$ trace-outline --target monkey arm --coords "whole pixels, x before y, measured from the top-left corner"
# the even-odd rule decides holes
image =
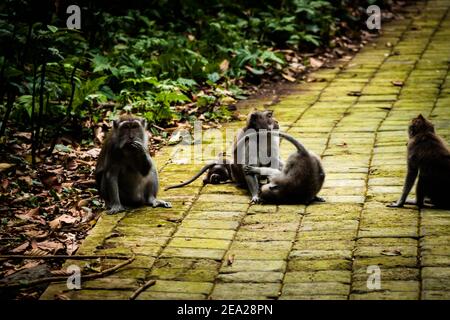
[[[150,156],[148,152],[141,143],[137,141],[132,141],[134,142],[129,145],[135,152],[131,165],[135,167],[136,170],[140,172],[142,176],[146,176],[149,172],[152,166],[152,164]]]
[[[281,172],[280,170],[268,167],[258,167],[248,166],[244,166],[244,172],[247,174],[257,174],[261,176],[265,176],[269,177],[278,174],[282,173]]]
[[[414,184],[416,178],[418,174],[418,167],[417,167],[410,163],[408,166],[407,174],[404,185],[401,197],[398,201],[387,206],[392,207],[403,207],[406,201],[407,196],[411,190]]]

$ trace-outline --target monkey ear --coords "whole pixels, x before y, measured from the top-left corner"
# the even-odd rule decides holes
[[[112,121],[112,125],[114,129],[117,129],[119,125],[119,119],[114,120]]]
[[[256,113],[252,113],[250,116],[250,123],[255,123],[258,116]]]
[[[271,117],[273,116],[274,111],[272,110],[268,110],[266,111],[268,116]]]
[[[421,120],[425,120],[425,119],[422,114],[419,114],[417,118]]]
[[[269,184],[269,189],[271,190],[275,190],[279,188],[279,186],[275,184]]]
[[[147,127],[147,122],[145,118],[141,118],[140,121],[143,128],[146,129]]]

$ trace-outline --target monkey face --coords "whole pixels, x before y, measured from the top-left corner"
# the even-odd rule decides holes
[[[229,178],[228,172],[221,166],[217,166],[212,168],[209,175],[209,180],[208,178],[204,179],[208,181],[207,183],[214,184],[220,184],[220,183],[228,180]]]
[[[280,186],[276,184],[272,183],[267,183],[269,184],[266,184],[261,187],[260,198],[265,202],[271,203],[276,202],[277,199],[280,199]]]
[[[253,111],[249,116],[247,122],[247,126],[248,128],[252,128],[258,131],[259,130],[264,129],[268,130],[279,129],[278,121],[274,118],[273,117],[273,111],[269,110],[264,110],[266,111]]]
[[[140,142],[144,147],[147,143],[147,136],[145,130],[145,119],[137,118],[126,117],[114,121],[114,130],[115,130],[119,140],[119,147],[123,148],[132,144],[135,142]]]
[[[425,133],[427,132],[434,133],[434,125],[420,114],[419,115],[419,116],[411,120],[411,123],[408,129],[408,133],[410,138],[414,137],[415,136],[420,133]]]

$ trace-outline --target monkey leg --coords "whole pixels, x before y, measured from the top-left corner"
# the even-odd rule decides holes
[[[424,183],[423,180],[420,175],[419,176],[416,188],[416,205],[420,208],[424,207],[425,189]]]
[[[253,175],[245,175],[245,179],[247,183],[248,190],[250,191],[251,197],[251,203],[255,204],[260,203],[259,192],[259,185],[258,178],[257,176],[252,174]]]
[[[107,213],[112,214],[125,210],[123,206],[120,201],[118,181],[118,174],[114,169],[105,173],[106,179],[103,179],[102,184],[105,184],[102,186],[102,190],[105,190],[107,195],[108,195],[105,199],[106,204],[109,209]]]

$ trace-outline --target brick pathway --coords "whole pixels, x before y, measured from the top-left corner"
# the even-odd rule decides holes
[[[410,119],[421,112],[432,119],[439,134],[450,141],[450,78],[448,74],[450,54],[450,0],[433,0],[409,7],[410,17],[383,25],[383,36],[368,46],[340,68],[322,70],[312,75],[321,81],[297,85],[293,92],[281,97],[281,102],[272,107],[283,129],[298,138],[310,149],[321,155],[327,176],[321,195],[328,201],[323,204],[288,206],[259,205],[249,206],[247,194],[230,184],[202,187],[200,179],[189,187],[160,193],[161,198],[172,201],[173,209],[143,209],[116,215],[103,215],[80,249],[79,254],[137,253],[136,261],[111,276],[83,283],[81,291],[67,291],[65,284],[56,284],[49,287],[41,298],[52,299],[60,292],[73,299],[126,299],[147,279],[157,279],[156,284],[139,295],[138,299],[240,299],[450,299],[450,211],[408,208],[390,209],[384,206],[399,197],[406,169],[405,161],[407,134],[406,129]],[[156,157],[163,186],[188,178],[200,165],[176,164],[169,162],[173,147],[167,147]],[[367,289],[367,266],[379,266],[381,270],[381,290]],[[246,103],[246,108],[261,107],[265,101],[253,100]],[[362,91],[362,96],[348,96],[349,91]],[[404,81],[404,87],[393,86],[392,81]],[[288,155],[292,149],[284,144],[283,155]],[[241,127],[243,123],[232,123],[229,127]],[[234,261],[230,267],[227,260],[234,255]]]

